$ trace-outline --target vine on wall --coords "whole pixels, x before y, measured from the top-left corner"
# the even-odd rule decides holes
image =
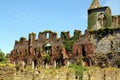
[[[88,15],[88,30],[91,30],[94,25],[95,25],[97,20],[97,15],[96,17],[97,13],[98,12],[92,12],[92,13]]]
[[[108,13],[106,11],[105,16],[105,23],[104,27],[107,27],[108,28],[112,26],[112,16]]]
[[[66,50],[71,51],[72,49],[72,44],[75,42],[72,40],[68,41],[64,41],[63,43],[65,47]]]

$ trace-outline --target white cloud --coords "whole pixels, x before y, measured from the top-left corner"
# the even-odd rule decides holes
[[[108,6],[111,8],[113,16],[114,15],[120,15],[120,0],[106,0],[106,3],[103,5]]]

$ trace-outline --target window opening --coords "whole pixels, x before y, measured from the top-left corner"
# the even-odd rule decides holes
[[[46,38],[49,39],[50,34],[48,33],[46,33]]]
[[[82,56],[85,57],[86,55],[85,45],[82,45]]]

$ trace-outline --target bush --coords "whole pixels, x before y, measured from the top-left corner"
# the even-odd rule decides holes
[[[0,51],[0,62],[2,63],[6,63],[6,59],[5,55],[2,51],[1,49]]]
[[[87,69],[83,66],[82,59],[82,55],[81,57],[78,61],[77,64],[71,64],[69,67],[74,69],[75,71],[76,77],[80,78],[79,79],[79,80],[83,80],[83,72]]]

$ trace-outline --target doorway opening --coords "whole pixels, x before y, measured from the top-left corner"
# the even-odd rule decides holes
[[[85,57],[86,55],[85,45],[80,46],[82,47],[82,56]]]

